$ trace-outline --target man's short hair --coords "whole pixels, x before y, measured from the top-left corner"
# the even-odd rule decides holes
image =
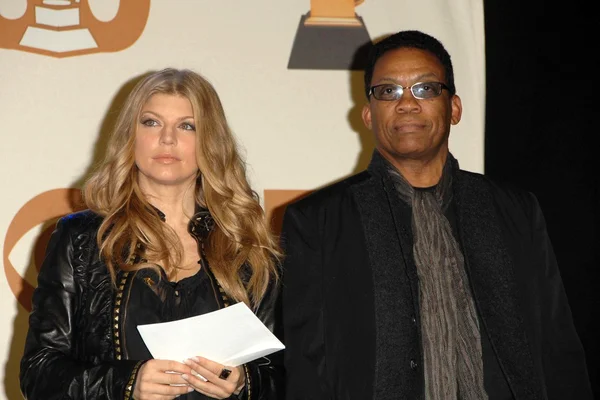
[[[370,49],[367,61],[364,75],[365,93],[368,99],[374,69],[375,65],[379,58],[389,51],[401,48],[414,48],[427,51],[434,55],[440,62],[444,69],[446,82],[443,82],[448,86],[450,94],[455,94],[456,90],[454,80],[453,68],[450,55],[440,41],[432,36],[417,30],[404,30],[389,36],[373,45]]]

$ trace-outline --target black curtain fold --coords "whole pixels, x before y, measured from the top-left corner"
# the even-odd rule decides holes
[[[485,172],[493,178],[512,182],[536,194],[543,209],[577,328],[585,349],[595,397],[600,398],[598,379],[600,330],[595,327],[600,307],[599,282],[600,258],[599,216],[600,188],[599,170],[594,158],[598,131],[591,126],[598,114],[592,103],[598,97],[596,56],[598,45],[594,38],[594,15],[589,4],[581,0],[555,4],[550,2],[513,0],[503,1],[484,0],[486,47],[486,81]]]

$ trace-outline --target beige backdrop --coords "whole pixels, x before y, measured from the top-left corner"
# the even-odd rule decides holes
[[[484,49],[482,0],[367,0],[361,3],[350,0],[145,0],[128,1],[110,0],[0,0],[0,60],[1,182],[4,190],[0,205],[0,246],[3,254],[0,278],[0,372],[3,376],[0,399],[19,400],[18,373],[31,297],[46,241],[56,217],[78,207],[80,183],[94,161],[98,159],[116,108],[127,92],[132,79],[149,70],[168,66],[192,68],[207,77],[219,92],[229,120],[247,159],[250,179],[269,212],[295,196],[334,181],[366,167],[374,142],[359,118],[363,100],[361,71],[286,68],[300,19],[312,6],[326,13],[350,6],[361,17],[372,40],[401,29],[420,29],[441,38],[453,57],[457,87],[464,105],[463,121],[452,130],[451,149],[464,169],[483,172]]]

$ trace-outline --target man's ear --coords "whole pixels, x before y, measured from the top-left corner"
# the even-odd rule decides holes
[[[366,103],[363,107],[362,114],[362,118],[364,123],[366,127],[370,130],[372,129],[372,120],[371,116],[370,103]]]
[[[461,119],[462,111],[462,103],[460,98],[458,95],[454,95],[451,100],[452,113],[451,117],[451,121],[452,125],[455,125],[459,123]]]

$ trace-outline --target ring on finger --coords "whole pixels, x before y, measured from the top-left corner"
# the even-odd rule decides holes
[[[230,375],[232,371],[226,368],[223,368],[218,376],[221,379],[226,380]]]

